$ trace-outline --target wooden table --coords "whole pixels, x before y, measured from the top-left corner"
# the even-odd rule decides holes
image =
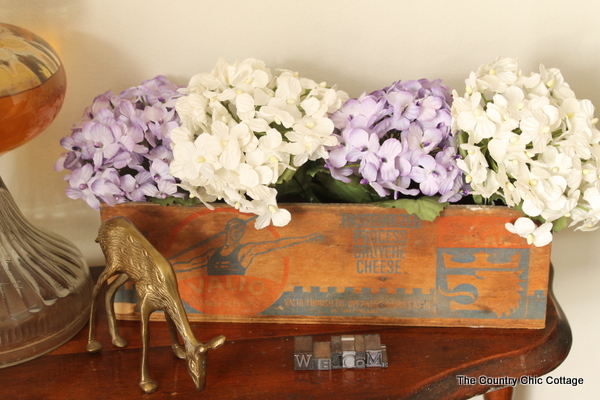
[[[226,335],[227,341],[224,346],[209,353],[207,387],[204,392],[197,392],[187,372],[185,361],[176,359],[171,349],[165,322],[151,322],[150,374],[159,384],[158,392],[148,395],[143,393],[138,385],[141,352],[140,325],[134,321],[119,321],[121,335],[130,341],[126,349],[112,347],[103,308],[99,310],[97,338],[104,344],[104,351],[96,354],[86,353],[87,328],[66,344],[53,352],[27,363],[0,370],[0,393],[4,399],[77,399],[261,399],[466,399],[497,388],[487,384],[459,385],[458,376],[481,377],[502,377],[541,376],[556,368],[568,355],[572,340],[570,328],[556,301],[551,297],[548,305],[546,329],[538,330],[401,327],[328,325],[297,325],[218,323],[192,323],[196,336],[204,342],[220,334]],[[352,369],[325,371],[295,371],[293,367],[294,335],[313,335],[315,340],[329,341],[331,334],[378,333],[387,347],[389,368]],[[511,399],[512,387],[488,393],[485,399]]]

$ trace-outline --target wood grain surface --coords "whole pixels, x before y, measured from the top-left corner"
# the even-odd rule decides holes
[[[313,399],[466,399],[494,388],[487,385],[459,385],[457,376],[521,377],[546,374],[560,364],[568,355],[572,339],[569,324],[550,295],[547,311],[547,326],[540,330],[518,329],[493,329],[327,325],[227,323],[206,322],[192,324],[197,337],[202,341],[223,333],[227,338],[225,346],[209,353],[207,387],[204,392],[197,392],[186,370],[185,361],[175,358],[170,347],[166,322],[153,321],[150,327],[150,374],[159,384],[158,392],[145,395],[138,386],[141,351],[139,322],[133,321],[119,321],[121,335],[129,341],[129,346],[121,350],[111,345],[103,310],[99,309],[98,338],[105,348],[98,355],[85,352],[87,328],[60,348],[42,357],[24,364],[0,370],[0,389],[2,398],[27,400],[82,399]],[[294,371],[294,336],[311,335],[317,340],[328,340],[332,334],[378,333],[388,350],[389,367],[380,369],[316,371]],[[509,398],[510,392],[493,393],[494,398]]]

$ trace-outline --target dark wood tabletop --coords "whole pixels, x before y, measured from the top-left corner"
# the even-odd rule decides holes
[[[556,368],[568,355],[572,340],[570,328],[556,301],[549,297],[546,326],[544,330],[445,328],[334,325],[247,324],[241,323],[191,323],[197,338],[205,342],[222,333],[228,340],[221,348],[209,352],[207,386],[204,392],[196,391],[184,361],[173,357],[166,322],[153,321],[150,325],[150,374],[159,384],[157,392],[147,395],[139,388],[141,347],[139,321],[119,321],[120,334],[130,342],[125,349],[115,348],[111,343],[104,311],[100,306],[97,338],[105,346],[102,352],[94,354],[86,353],[87,327],[62,347],[33,361],[0,370],[0,394],[5,399],[90,399],[343,399],[467,399],[495,388],[489,384],[460,385],[458,376],[481,377],[504,377],[541,376]],[[294,336],[312,335],[315,340],[329,341],[331,335],[377,333],[387,348],[389,368],[350,369],[323,371],[294,371]],[[487,398],[510,398],[510,389],[489,393]]]

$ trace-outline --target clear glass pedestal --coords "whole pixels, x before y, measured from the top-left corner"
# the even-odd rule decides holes
[[[61,237],[34,227],[23,216],[8,190],[0,178],[0,368],[6,367],[27,361],[51,351],[66,342],[82,329],[87,322],[93,284],[87,263],[74,245]]]

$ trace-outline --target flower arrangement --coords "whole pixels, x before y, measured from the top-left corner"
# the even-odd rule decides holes
[[[522,211],[526,216],[505,227],[538,247],[550,243],[553,233],[570,224],[581,230],[594,230],[600,217],[599,181],[600,133],[595,127],[594,108],[589,100],[578,100],[558,70],[540,66],[539,73],[522,74],[515,59],[500,58],[470,73],[463,96],[441,84],[440,80],[397,81],[385,88],[349,100],[345,92],[284,69],[270,70],[263,61],[248,59],[231,65],[220,59],[211,73],[200,73],[191,78],[187,87],[177,87],[161,75],[114,96],[110,91],[97,97],[61,144],[67,151],[56,163],[56,170],[69,169],[67,197],[85,199],[92,208],[132,201],[150,201],[162,204],[204,204],[211,209],[213,201],[224,201],[241,212],[256,214],[255,228],[288,225],[292,215],[277,203],[287,199],[315,202],[361,202],[405,209],[425,220],[434,220],[448,203],[503,204]]]
[[[187,195],[176,186],[176,180],[169,172],[169,166],[173,158],[170,142],[170,131],[179,125],[179,118],[174,109],[176,100],[181,96],[176,85],[172,84],[163,76],[158,76],[115,95],[109,91],[95,98],[92,105],[85,110],[81,121],[74,125],[71,136],[63,138],[60,143],[68,152],[61,155],[55,165],[56,172],[65,169],[73,171],[63,178],[70,183],[65,192],[70,199],[84,199],[93,209],[99,209],[101,202],[110,205],[131,201],[143,201],[170,197],[183,198]]]
[[[440,84],[440,80],[430,82],[424,79],[419,81],[395,82],[388,87],[346,102],[342,108],[331,116],[336,128],[339,145],[330,149],[330,156],[326,164],[333,177],[349,184],[354,182],[354,199],[365,195],[372,201],[377,198],[419,198],[431,207],[433,198],[439,202],[429,213],[422,207],[420,217],[426,219],[434,219],[444,206],[439,203],[456,202],[468,193],[462,174],[456,163],[458,156],[456,139],[451,130],[451,116],[450,107],[452,100],[449,88]],[[383,205],[410,208],[411,204],[402,199],[398,201],[384,201]],[[375,191],[374,196],[359,192]]]
[[[181,126],[171,132],[174,156],[171,166],[171,173],[182,181],[180,185],[208,207],[216,200],[223,200],[242,212],[256,214],[255,228],[260,229],[272,223],[276,226],[286,225],[291,219],[290,212],[277,206],[278,192],[273,186],[290,180],[305,162],[328,158],[326,147],[337,144],[337,139],[332,134],[335,126],[328,116],[339,109],[348,97],[344,92],[301,76],[289,70],[272,71],[260,60],[248,59],[231,66],[221,59],[211,73],[200,73],[192,78],[187,88],[183,89],[184,96],[177,101],[176,109],[182,121]]]
[[[461,98],[455,91],[452,109],[453,130],[459,132],[460,149],[465,158],[456,162],[463,171],[476,201],[482,203],[500,202],[523,212],[527,216],[507,225],[508,230],[518,234],[537,246],[543,246],[552,240],[551,228],[556,231],[570,224],[580,230],[595,229],[600,213],[599,171],[598,162],[600,155],[600,133],[593,125],[598,121],[593,116],[594,108],[590,100],[578,100],[558,69],[546,69],[542,64],[538,73],[523,75],[515,59],[498,58],[493,63],[482,65],[466,79],[466,92]]]

